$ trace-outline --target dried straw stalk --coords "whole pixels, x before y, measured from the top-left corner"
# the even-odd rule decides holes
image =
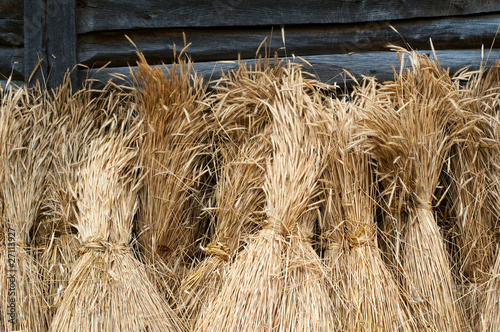
[[[336,125],[338,108],[337,99],[330,98],[327,102],[327,108],[330,112],[330,116],[325,133],[327,133],[323,139],[323,152],[325,160],[325,166],[319,180],[320,188],[320,196],[321,200],[319,209],[320,215],[318,222],[320,233],[320,243],[323,250],[322,255],[323,262],[329,276],[329,294],[335,311],[340,317],[339,330],[343,325],[342,320],[344,315],[342,313],[347,309],[347,297],[344,291],[343,282],[345,277],[346,251],[347,243],[342,218],[341,203],[338,190],[337,174],[333,158],[336,152],[334,137],[337,130]]]
[[[329,297],[326,271],[319,257],[312,246],[312,240],[318,215],[319,177],[323,170],[323,156],[321,147],[322,137],[325,133],[325,111],[321,94],[318,89],[325,87],[312,80],[304,79],[300,70],[291,65],[289,76],[270,111],[273,115],[275,155],[269,174],[278,175],[266,182],[269,186],[265,188],[269,198],[268,215],[270,219],[279,221],[287,239],[284,255],[284,267],[282,275],[286,284],[276,320],[278,331],[331,331],[336,329],[340,322]]]
[[[291,65],[287,70],[280,85],[276,84],[277,98],[267,106],[272,118],[273,128],[271,139],[274,148],[272,159],[268,163],[264,188],[267,202],[266,219],[262,230],[258,233],[238,256],[228,275],[219,295],[210,305],[205,316],[197,327],[198,331],[310,330],[332,330],[334,319],[327,292],[321,262],[311,246],[311,233],[316,213],[313,204],[317,189],[316,183],[321,163],[317,148],[314,144],[314,131],[306,124],[312,122],[317,107],[306,94],[307,85],[299,70]]]
[[[273,67],[265,60],[258,59],[254,66],[247,67],[245,63],[240,63],[237,71],[226,74],[214,85],[214,93],[211,98],[212,108],[217,126],[215,127],[218,150],[215,158],[217,165],[217,183],[215,187],[214,230],[213,239],[202,250],[207,257],[190,272],[182,282],[180,296],[185,317],[194,324],[201,319],[208,305],[219,292],[225,276],[238,252],[244,247],[249,236],[257,231],[265,218],[264,208],[265,202],[265,195],[262,188],[265,178],[266,164],[272,153],[272,147],[269,140],[270,128],[270,120],[266,103],[274,99],[276,92],[273,86],[282,80],[284,69],[276,57]]]
[[[490,69],[485,77],[480,81],[476,90],[480,97],[482,109],[489,121],[491,132],[488,136],[490,144],[486,146],[491,158],[491,167],[488,168],[488,180],[490,184],[487,196],[486,210],[492,213],[494,217],[484,220],[490,232],[490,246],[496,247],[492,255],[495,261],[485,282],[483,287],[484,295],[481,308],[480,330],[491,332],[500,330],[500,284],[500,237],[499,233],[500,225],[500,205],[497,203],[500,202],[500,110],[500,62],[496,62]]]
[[[495,186],[498,180],[500,146],[498,142],[499,135],[497,131],[498,125],[498,110],[500,98],[500,61],[488,71],[483,67],[478,71],[467,77],[467,84],[461,95],[461,101],[475,122],[467,137],[457,144],[456,159],[452,159],[451,171],[456,173],[453,179],[459,179],[458,187],[461,192],[457,195],[461,202],[458,215],[460,219],[461,256],[465,258],[462,267],[463,273],[470,279],[482,279],[481,274],[491,269],[494,265],[496,248],[492,244],[492,240],[500,213],[500,208],[498,207]],[[469,218],[465,216],[468,212],[472,214]]]
[[[490,272],[481,288],[482,291],[481,296],[481,311],[480,330],[489,332],[498,331],[500,328],[500,315],[497,314],[500,312],[500,240],[499,231],[500,227],[498,224],[500,220],[500,216],[496,213],[495,224],[493,228],[495,231],[492,236],[492,245],[496,247],[496,259],[494,265],[491,267]],[[500,179],[497,174],[500,174],[500,169],[497,169],[497,173],[494,188],[492,188],[493,195],[496,199],[497,205],[500,198]]]
[[[500,249],[497,249],[497,258],[495,264],[491,270],[491,275],[489,279],[486,284],[484,292],[486,294],[484,302],[482,307],[480,331],[491,332],[500,330],[500,295],[499,297],[500,289]]]
[[[495,248],[492,241],[492,231],[491,226],[494,215],[488,208],[487,203],[488,187],[492,184],[488,181],[487,170],[490,161],[489,154],[481,149],[481,138],[475,135],[470,135],[459,145],[454,147],[450,168],[452,174],[452,183],[450,196],[453,202],[452,209],[457,219],[454,225],[460,263],[458,267],[461,274],[471,282],[483,282],[486,275],[493,265]]]
[[[335,110],[335,122],[336,131],[332,136],[334,148],[331,164],[334,169],[335,175],[333,182],[337,196],[338,207],[334,209],[334,214],[340,216],[339,228],[345,238],[342,284],[342,293],[345,298],[345,308],[342,313],[342,330],[349,331],[373,331],[377,330],[390,331],[410,331],[415,328],[408,320],[408,314],[395,279],[382,260],[381,253],[377,243],[377,226],[375,222],[375,195],[374,178],[369,156],[356,141],[356,129],[355,124],[358,117],[357,113],[363,112],[364,106],[362,100],[352,104],[337,100],[332,103]]]
[[[48,311],[43,296],[44,289],[41,282],[37,263],[32,255],[30,233],[34,224],[38,220],[45,198],[46,173],[51,161],[49,150],[51,127],[51,115],[43,109],[43,104],[40,98],[39,90],[32,92],[24,88],[18,90],[0,91],[0,194],[2,205],[2,227],[0,257],[1,262],[0,275],[0,292],[2,300],[0,306],[0,330],[5,331],[47,331]]]
[[[171,70],[164,68],[169,74],[165,75],[161,68],[149,66],[143,55],[139,53],[138,71],[132,74],[139,86],[136,95],[139,112],[144,115],[146,134],[141,151],[145,169],[144,187],[140,191],[140,206],[137,224],[137,231],[142,251],[147,263],[151,265],[157,275],[161,275],[159,281],[167,293],[178,287],[190,264],[190,257],[196,248],[195,243],[200,233],[206,226],[202,216],[203,201],[207,182],[212,142],[211,122],[205,105],[206,89],[203,81],[194,74],[191,60],[181,58],[184,49],[179,56],[179,60],[173,64]]]
[[[276,98],[276,85],[280,85],[283,77],[287,75],[285,67],[275,54],[274,62],[270,63],[268,58],[256,60],[254,66],[249,66],[245,63],[239,63],[237,70],[226,73],[217,81],[213,88],[214,92],[212,108],[217,125],[215,129],[221,145],[233,144],[238,146],[250,138],[260,134],[265,130],[271,120],[266,103]]]
[[[467,322],[471,329],[477,330],[481,313],[481,303],[484,299],[484,287],[490,276],[496,257],[495,229],[499,217],[498,202],[494,196],[496,182],[493,174],[498,172],[497,157],[500,152],[500,148],[495,135],[493,116],[495,112],[495,99],[499,100],[500,90],[498,78],[498,66],[494,66],[488,73],[483,66],[476,72],[461,71],[455,79],[467,82],[464,88],[460,88],[460,100],[463,109],[469,112],[462,112],[462,121],[467,128],[468,123],[473,123],[469,130],[463,133],[452,148],[448,174],[451,179],[450,189],[450,208],[455,218],[454,229],[456,245],[458,249],[458,271],[463,280],[462,287],[464,306]]]
[[[52,136],[50,149],[53,156],[53,164],[47,175],[48,179],[47,209],[45,213],[45,220],[38,226],[37,237],[43,250],[39,258],[42,266],[43,283],[47,286],[47,301],[54,317],[69,281],[72,267],[81,254],[78,250],[79,242],[76,236],[77,231],[74,225],[76,224],[75,205],[76,201],[68,187],[68,183],[74,184],[78,182],[78,169],[88,157],[88,150],[81,147],[97,138],[104,123],[120,113],[125,93],[112,85],[106,85],[103,89],[97,90],[92,87],[92,82],[86,82],[84,87],[73,93],[71,87],[71,82],[67,76],[64,83],[52,92],[44,91],[45,103],[45,108],[55,114],[56,129]]]
[[[133,114],[133,107],[125,102],[122,110],[104,122],[100,136],[86,144],[88,158],[81,163],[75,176],[77,181],[66,184],[76,202],[75,215],[81,254],[72,269],[71,277],[51,326],[51,331],[183,331],[184,328],[174,313],[149,279],[146,269],[134,256],[131,246],[132,221],[138,206],[138,192],[142,179],[138,177],[137,167],[142,125]]]
[[[432,204],[442,168],[452,146],[454,137],[460,133],[458,129],[452,127],[457,123],[457,93],[447,72],[440,67],[438,63],[412,52],[409,56],[413,69],[402,69],[392,82],[386,82],[380,86],[375,96],[366,100],[362,123],[366,146],[377,163],[377,168],[385,188],[384,195],[396,218],[395,230],[403,235],[403,243],[395,243],[395,251],[400,253],[404,289],[408,293],[411,311],[419,329],[426,329],[444,331],[458,331],[462,330],[460,309],[456,300],[455,288],[445,244],[435,219]]]
[[[194,325],[203,315],[208,305],[218,294],[233,261],[238,252],[244,247],[246,240],[260,228],[264,215],[265,196],[262,188],[265,176],[265,166],[272,149],[268,140],[268,134],[264,133],[252,138],[241,146],[229,145],[225,148],[221,147],[221,152],[220,173],[215,190],[216,205],[215,210],[216,221],[214,235],[207,247],[202,247],[203,253],[208,256],[192,270],[183,281],[181,285],[182,308],[186,319]],[[230,151],[234,148],[238,151]]]

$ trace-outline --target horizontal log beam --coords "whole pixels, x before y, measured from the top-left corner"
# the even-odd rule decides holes
[[[0,18],[0,45],[12,46],[19,47],[24,44],[23,27],[23,20],[21,19],[4,18]]]
[[[393,66],[399,69],[400,65],[396,52],[372,52],[370,53],[358,53],[350,55],[340,54],[319,55],[302,57],[312,66],[304,65],[306,71],[317,75],[322,81],[332,83],[352,83],[351,79],[344,74],[344,69],[348,71],[359,80],[363,75],[376,77],[380,80],[387,80],[393,77]],[[464,67],[478,68],[482,60],[481,50],[451,50],[435,51],[442,66],[450,69],[452,73]],[[130,77],[130,68],[125,67],[100,69],[80,70],[79,77],[81,82],[87,77],[93,78],[102,82],[106,82],[111,79],[118,84],[132,84]],[[237,61],[226,61],[222,62],[203,62],[194,64],[194,68],[197,74],[204,77],[208,81],[220,78],[221,71],[226,71],[237,68]],[[490,65],[500,58],[500,49],[493,49],[489,59]],[[429,54],[432,58],[432,51],[421,51],[421,53]],[[255,60],[241,60],[251,65]],[[295,57],[294,61],[301,62],[301,60]]]
[[[111,66],[122,66],[133,65],[137,59],[135,47],[125,38],[126,34],[133,40],[139,50],[143,52],[150,63],[173,62],[173,45],[176,44],[178,50],[183,44],[183,32],[185,33],[187,42],[193,43],[187,51],[194,61],[236,60],[239,53],[242,58],[253,58],[258,47],[264,39],[268,38],[267,44],[271,46],[272,52],[281,49],[278,54],[285,55],[284,45],[287,55],[295,54],[303,56],[308,55],[382,51],[387,49],[387,44],[404,45],[404,41],[416,49],[429,49],[429,38],[432,38],[435,47],[439,49],[479,49],[483,45],[489,46],[493,42],[500,20],[500,14],[495,15],[481,15],[470,17],[458,17],[389,22],[376,22],[358,25],[299,26],[285,27],[285,46],[278,26],[271,36],[271,28],[239,29],[210,29],[142,30],[96,33],[80,36],[78,42],[78,61],[88,66],[102,66],[111,60]],[[390,28],[390,23],[398,32]]]
[[[96,31],[102,31],[147,28],[200,27],[251,26],[282,24],[323,24],[365,22],[426,17],[435,17],[461,15],[500,11],[500,2],[496,0],[473,1],[467,0],[388,0],[384,1],[362,0],[309,0],[305,1],[285,0],[278,1],[258,0],[216,0],[212,1],[196,0],[189,1],[175,0],[166,2],[161,0],[138,1],[134,0],[77,0],[77,33],[81,34]]]
[[[23,1],[15,0],[2,0],[0,3],[0,45],[15,46],[19,47],[23,45],[24,40],[23,33]]]
[[[12,73],[12,78],[16,80],[23,80],[24,71],[23,60],[24,52],[23,48],[16,48],[4,46],[0,46],[0,80],[8,78]]]

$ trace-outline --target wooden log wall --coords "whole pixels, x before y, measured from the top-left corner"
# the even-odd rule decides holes
[[[23,1],[7,0],[5,1],[0,1],[0,83],[4,84],[5,80],[11,76],[13,80],[22,81],[24,73],[24,56],[23,13]]]
[[[482,46],[486,53],[492,44],[500,22],[500,1],[496,0],[386,0],[314,0],[296,1],[232,0],[194,1],[168,0],[23,0],[2,0],[0,4],[0,83],[5,84],[5,80],[10,74],[15,82],[41,80],[50,88],[59,84],[66,70],[82,64],[73,74],[72,80],[77,84],[90,75],[106,81],[112,73],[129,74],[128,65],[134,65],[136,60],[135,48],[124,36],[129,36],[152,64],[170,63],[173,59],[173,44],[182,49],[184,35],[190,45],[188,52],[195,62],[195,69],[208,78],[216,78],[222,69],[233,68],[238,57],[246,61],[254,60],[258,46],[266,38],[267,50],[288,58],[301,57],[314,67],[308,70],[315,73],[323,80],[341,82],[346,78],[342,74],[344,67],[356,76],[369,75],[385,79],[391,77],[391,65],[398,65],[397,56],[388,52],[387,44],[411,47],[429,53],[431,37],[441,64],[455,70],[465,66],[478,67],[482,59]],[[495,45],[489,59],[490,63],[500,59],[500,49]],[[95,69],[108,63],[107,69],[99,71]]]

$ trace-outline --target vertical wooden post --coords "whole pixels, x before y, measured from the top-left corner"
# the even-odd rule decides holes
[[[45,0],[24,0],[24,73],[25,83],[32,85],[39,81],[43,85],[45,85],[45,78],[47,74],[47,67],[45,41]]]
[[[24,15],[25,45],[24,43],[25,82],[31,85],[35,84],[37,80],[49,89],[54,88],[61,84],[65,74],[69,70],[73,70],[77,63],[76,44],[76,23],[75,19],[76,5],[76,0],[25,0],[24,5]],[[77,87],[77,78],[76,71],[71,73],[71,78],[73,89]]]
[[[77,73],[75,67],[77,63],[76,23],[75,19],[76,9],[76,0],[46,0],[46,40],[48,67],[49,76],[48,77],[48,86],[53,89],[62,83],[65,74],[69,69],[71,72],[71,81],[74,90],[77,84]]]

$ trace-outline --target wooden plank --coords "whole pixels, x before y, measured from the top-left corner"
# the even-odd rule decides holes
[[[2,46],[0,46],[0,79],[5,79],[11,76],[15,80],[23,80],[24,76],[24,71],[23,60],[24,50],[21,48],[17,48]]]
[[[376,77],[381,80],[391,79],[393,76],[392,66],[399,68],[400,64],[396,53],[390,52],[373,52],[369,53],[358,53],[350,55],[340,54],[336,54],[305,56],[304,59],[312,65],[312,68],[305,64],[305,71],[316,74],[322,81],[332,83],[351,83],[350,79],[345,77],[343,73],[345,68],[359,80],[363,75]],[[478,68],[481,62],[481,50],[444,50],[435,52],[442,66],[450,69],[452,73],[464,67]],[[79,76],[82,81],[87,77],[93,78],[102,82],[106,82],[111,79],[118,84],[131,84],[128,67],[120,67],[118,68],[93,69],[88,72],[85,70],[79,70]],[[221,70],[226,71],[237,68],[237,62],[203,62],[194,64],[194,68],[198,75],[205,77],[209,81],[220,77]],[[500,59],[500,49],[496,48],[492,52],[489,59],[489,65]],[[421,53],[432,55],[432,51],[421,51]],[[242,60],[251,65],[255,60]],[[119,74],[125,78],[120,80],[115,77]],[[294,61],[301,62],[296,57]]]
[[[46,49],[44,39],[46,18],[45,11],[45,1],[35,0],[24,0],[24,81],[30,84],[35,84],[36,81],[45,82],[44,78],[47,74],[47,62],[43,59],[46,59]]]
[[[48,67],[49,73],[48,81],[49,87],[54,88],[61,84],[65,74],[68,70],[72,70],[77,65],[76,46],[76,37],[75,18],[76,2],[73,0],[46,0],[46,11],[48,19],[46,25],[46,40]],[[72,84],[75,89],[77,80],[77,75],[74,70],[71,75]]]
[[[76,5],[74,0],[25,0],[24,9],[25,68],[25,81],[33,85],[36,80],[44,82],[48,88],[53,88],[61,83],[67,70],[76,66],[76,40],[75,17],[75,9]],[[73,86],[76,86],[76,80],[77,76],[75,72],[72,76]],[[31,74],[37,68],[32,80],[28,82]]]
[[[24,43],[23,27],[24,7],[24,2],[16,0],[4,0],[0,2],[0,80],[4,80],[12,75],[12,79],[22,81],[24,78],[24,50],[22,47]],[[1,85],[4,86],[5,82]]]
[[[0,45],[6,45],[19,47],[23,46],[24,42],[24,37],[22,32],[23,30],[23,21],[24,20],[20,19],[0,18]]]
[[[467,0],[389,0],[385,1],[375,0],[309,0],[305,1],[287,0],[276,1],[262,0],[216,0],[212,1],[200,0],[185,1],[181,0],[171,0],[166,2],[162,0],[78,0],[77,21],[77,32],[81,34],[96,31],[120,30],[142,28],[201,27],[252,26],[291,24],[321,24],[367,22],[425,17],[434,17],[460,15],[500,11],[500,1],[494,0],[471,1]]]
[[[342,73],[344,68],[358,79],[364,76],[376,77],[380,80],[389,80],[393,78],[392,67],[400,68],[400,63],[395,53],[378,53],[359,53],[342,57],[338,55],[320,55],[311,57],[310,61],[306,58],[311,64],[321,80],[326,82],[331,81],[338,83],[343,82]],[[450,73],[454,73],[463,68],[468,67],[472,69],[478,69],[482,61],[486,61],[482,57],[481,50],[446,50],[436,51],[436,55],[442,67],[450,69]],[[500,49],[493,49],[488,61],[489,65],[500,59]],[[422,50],[420,54],[426,54],[434,58],[432,50]]]
[[[0,2],[0,45],[22,46],[24,41],[23,34],[23,1],[13,0],[4,0]]]
[[[23,14],[23,1],[15,0],[2,0],[0,3],[0,18],[11,17],[16,17],[22,18]]]
[[[386,44],[404,45],[403,39],[415,49],[429,49],[429,39],[431,37],[436,48],[443,49],[480,48],[483,44],[488,46],[492,43],[500,21],[500,14],[465,17],[438,18],[390,22],[399,34],[389,27],[389,23],[374,23],[367,27],[363,25],[293,26],[285,29],[286,54],[307,55],[381,51],[387,50]],[[273,53],[284,46],[279,26],[271,36],[271,28],[212,29],[158,30],[157,29],[94,33],[81,36],[78,40],[78,61],[88,66],[101,66],[110,61],[112,66],[120,66],[133,65],[137,59],[133,45],[124,37],[126,33],[144,54],[150,63],[172,62],[173,58],[173,44],[177,44],[177,50],[183,46],[183,30],[187,41],[193,43],[187,51],[194,61],[236,60],[239,54],[244,58],[253,58],[260,43],[267,37]],[[279,55],[285,55],[285,50],[280,50]]]

